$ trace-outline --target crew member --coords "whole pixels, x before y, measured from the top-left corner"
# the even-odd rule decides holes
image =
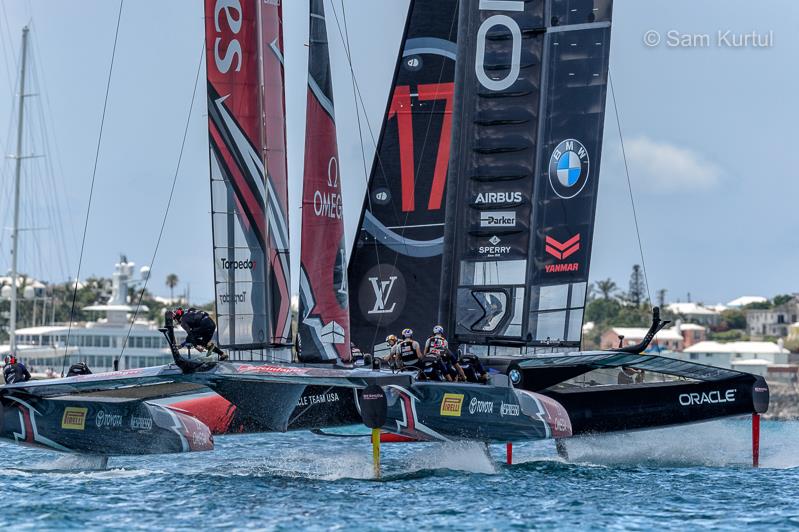
[[[92,374],[92,372],[88,366],[85,362],[82,361],[75,364],[71,365],[68,371],[66,376],[69,377]]]
[[[389,354],[382,359],[388,363],[390,367],[395,368],[402,368],[402,361],[399,352],[398,340],[396,336],[390,333],[386,338],[386,342],[389,347]]]
[[[5,365],[3,369],[3,375],[6,384],[11,384],[29,381],[31,377],[30,373],[21,361],[18,361],[14,355],[6,355],[4,358]]]
[[[428,354],[423,357],[420,362],[420,369],[418,373],[417,379],[421,381],[451,381],[452,379],[440,357],[432,354]]]
[[[642,383],[644,379],[645,375],[644,370],[638,370],[633,368],[627,367],[622,367],[618,374],[617,381],[618,384],[627,384]]]
[[[432,355],[436,356],[441,360],[451,380],[466,380],[457,358],[449,348],[448,342],[444,336],[444,328],[440,325],[436,325],[433,329],[433,335],[427,339],[424,349],[424,355]]]
[[[216,324],[207,312],[202,311],[191,308],[186,311],[182,308],[179,308],[174,311],[173,316],[175,320],[187,333],[186,339],[178,348],[192,346],[200,352],[207,350],[216,353],[220,361],[227,360],[228,356],[218,347],[213,343],[212,339],[216,328]]]
[[[487,384],[488,382],[488,374],[484,367],[477,356],[472,354],[465,354],[460,356],[460,367],[461,367],[467,382]]]
[[[422,358],[422,355],[419,343],[413,339],[413,331],[409,328],[407,328],[402,331],[403,340],[399,342],[398,349],[401,361],[403,366],[414,366],[419,367],[419,363]]]

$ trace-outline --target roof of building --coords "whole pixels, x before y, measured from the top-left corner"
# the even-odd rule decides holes
[[[771,365],[771,362],[768,360],[756,358],[752,359],[748,359],[738,360],[732,361],[731,366],[764,366]]]
[[[681,323],[678,327],[682,330],[706,330],[706,327],[698,324],[688,323]]]
[[[626,340],[639,340],[644,338],[648,332],[648,328],[618,327],[610,328],[615,334],[624,336]],[[656,335],[655,340],[677,340],[682,341],[683,339],[682,335],[673,328],[668,328],[661,331]]]
[[[774,342],[756,341],[741,341],[724,343],[713,341],[701,341],[683,350],[688,353],[714,353],[767,354],[771,354],[790,353],[787,349],[781,347]]]
[[[689,303],[673,303],[666,305],[667,310],[676,314],[693,315],[718,315],[719,313],[700,304],[688,302]]]
[[[727,307],[742,307],[754,303],[761,303],[769,301],[766,297],[760,296],[741,296],[727,303]]]

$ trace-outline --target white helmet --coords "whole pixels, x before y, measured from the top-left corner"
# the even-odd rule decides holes
[[[435,334],[443,334],[444,332],[444,330],[442,326],[440,325],[436,325],[435,327],[434,325],[433,332]]]
[[[402,331],[402,336],[405,338],[410,338],[413,336],[413,332],[412,329],[408,328],[407,328]]]

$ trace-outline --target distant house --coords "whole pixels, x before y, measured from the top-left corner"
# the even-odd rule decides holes
[[[688,322],[694,323],[706,326],[717,326],[721,319],[721,315],[719,311],[708,308],[701,304],[695,303],[671,303],[666,306],[666,310],[673,314],[681,316]]]
[[[601,336],[600,343],[600,349],[609,349],[619,347],[619,337],[624,335],[623,346],[627,346],[634,345],[641,342],[648,331],[648,328],[621,327],[614,327],[604,332]],[[669,328],[659,332],[653,341],[651,345],[667,350],[676,351],[681,351],[683,348],[684,340],[682,335],[674,328]]]
[[[684,348],[687,348],[700,342],[707,341],[707,328],[701,325],[692,323],[687,323],[683,324],[678,319],[674,327],[682,336],[684,341]]]
[[[703,341],[689,347],[682,352],[673,356],[677,358],[729,369],[751,365],[787,364],[789,351],[776,343],[772,342],[746,341],[723,343],[712,341]],[[751,361],[744,364],[740,363],[744,361]]]
[[[746,314],[747,324],[747,329],[750,336],[755,338],[767,336],[778,337],[785,337],[789,335],[789,328],[799,320],[799,296],[795,296],[791,301],[770,309],[756,309],[748,310]]]

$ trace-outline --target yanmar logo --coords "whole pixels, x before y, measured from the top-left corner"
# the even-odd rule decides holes
[[[461,413],[464,396],[463,394],[459,394],[445,393],[440,406],[440,415],[443,416],[460,417]]]
[[[83,431],[85,428],[85,424],[87,412],[87,408],[75,407],[67,407],[64,411],[61,424],[61,429],[72,430],[79,430]]]
[[[546,236],[545,241],[545,252],[559,260],[564,260],[575,253],[580,250],[580,234],[578,233],[565,241],[560,242],[550,236]],[[574,262],[572,263],[548,264],[544,266],[546,273],[577,272],[579,269],[579,263]]]

